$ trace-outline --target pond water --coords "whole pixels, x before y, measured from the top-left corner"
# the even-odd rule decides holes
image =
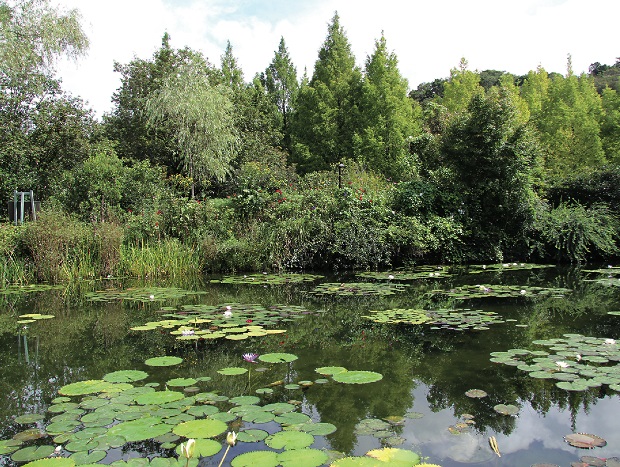
[[[157,412],[170,427],[209,415],[187,407],[214,407],[227,429],[210,436],[222,447],[200,459],[200,465],[218,465],[226,449],[226,431],[261,430],[271,435],[285,429],[314,434],[311,448],[328,454],[325,466],[342,456],[363,456],[369,451],[389,447],[416,452],[426,462],[447,467],[470,465],[489,466],[572,465],[585,455],[609,460],[575,465],[620,465],[620,398],[620,323],[619,268],[579,270],[514,264],[464,269],[426,268],[377,274],[307,277],[307,282],[275,281],[271,275],[239,276],[227,281],[212,277],[154,284],[118,279],[39,291],[1,294],[0,333],[0,465],[22,465],[11,459],[12,453],[33,446],[63,446],[57,456],[73,456],[77,464],[96,462],[107,464],[139,458],[178,457],[174,447],[186,439],[170,433],[155,441],[138,436],[126,442],[67,449],[77,432],[92,427],[103,430],[135,418],[123,412]],[[129,383],[141,390],[171,390],[186,398],[176,404],[137,403],[137,390],[109,420],[95,420],[94,409],[101,400],[117,405],[120,389],[65,395],[67,385],[82,381],[98,381],[119,370],[136,370],[146,375]],[[226,453],[225,465],[274,465],[234,462],[235,458],[252,451],[283,451],[269,446],[262,439],[240,441]],[[247,416],[247,406],[229,399],[248,395],[260,397],[255,406],[293,402],[266,418]],[[574,447],[564,439],[575,432],[595,435],[580,439],[606,445],[590,449]],[[181,363],[170,366],[149,366],[144,361],[161,356],[181,357]],[[31,441],[23,432],[34,428],[48,435]],[[360,378],[352,384],[337,375],[346,369]],[[5,440],[26,436],[21,445],[12,448]],[[283,413],[305,413],[305,419],[281,418]],[[243,360],[244,353],[258,353],[255,364]],[[501,458],[491,449],[488,438],[495,437]],[[296,425],[311,422],[318,424],[315,432]],[[27,420],[26,414],[41,414],[41,420]],[[500,403],[507,407],[509,415],[498,413]],[[59,421],[73,420],[66,428],[58,428]],[[307,466],[300,459],[284,465]],[[68,401],[81,403],[81,407],[60,405]]]

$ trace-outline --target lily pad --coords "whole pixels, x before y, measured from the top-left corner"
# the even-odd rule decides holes
[[[318,467],[326,463],[329,458],[327,454],[323,451],[318,449],[311,449],[307,448],[303,449],[286,450],[283,452],[278,454],[278,461],[282,467]]]
[[[465,395],[471,398],[482,398],[487,397],[488,394],[484,391],[479,389],[471,389],[467,391],[466,390]]]
[[[519,411],[519,407],[512,405],[498,404],[493,407],[496,412],[503,415],[516,415]]]
[[[156,357],[148,359],[143,363],[149,366],[161,367],[172,366],[182,363],[183,359],[179,357],[169,356],[162,356],[160,357]]]
[[[420,460],[419,455],[411,451],[395,448],[384,448],[382,449],[378,449],[372,450],[366,453],[367,456],[372,457],[386,463],[405,463],[408,465],[414,465],[419,464]]]
[[[266,431],[258,429],[248,429],[239,432],[237,437],[238,441],[245,442],[258,442],[266,439],[270,434]]]
[[[274,449],[302,449],[308,447],[314,443],[314,436],[304,432],[292,431],[281,431],[269,436],[265,439],[265,443],[270,447]]]
[[[28,463],[23,466],[25,467],[72,467],[76,465],[75,459],[60,457],[54,457],[52,458],[47,458],[33,461]]]
[[[69,384],[62,387],[58,390],[59,393],[68,396],[75,396],[100,393],[100,392],[104,392],[112,388],[115,383],[108,382],[103,380],[88,380]]]
[[[598,436],[590,434],[582,433],[574,433],[565,436],[564,438],[567,443],[574,447],[586,449],[589,449],[597,447],[602,447],[607,444],[606,440]]]
[[[196,420],[188,421],[178,425],[173,428],[172,432],[180,436],[183,436],[187,438],[211,438],[219,435],[227,431],[228,425],[222,421],[209,419],[200,419]]]
[[[143,380],[148,377],[148,373],[143,371],[133,370],[120,370],[104,375],[103,380],[106,381],[116,383],[129,383]]]
[[[384,377],[379,373],[368,371],[348,371],[335,374],[332,376],[335,381],[347,384],[363,384],[375,382],[380,380]]]
[[[45,458],[50,456],[53,452],[54,454],[55,447],[50,445],[43,445],[39,446],[30,446],[20,449],[16,451],[11,455],[11,459],[15,462],[27,462]]]
[[[123,438],[128,442],[143,441],[163,435],[171,431],[171,426],[162,422],[161,418],[157,417],[144,417],[139,419],[120,423],[111,427],[108,431],[108,436],[119,436]]]
[[[268,363],[286,363],[294,361],[298,359],[296,355],[288,353],[269,353],[258,356],[259,360]]]
[[[245,368],[237,367],[227,367],[229,368],[225,368],[218,370],[217,371],[218,374],[230,376],[235,375],[239,375],[247,373],[249,371]]]
[[[279,465],[278,454],[273,451],[266,451],[262,450],[260,451],[250,451],[242,454],[232,459],[231,464],[232,467],[275,467]]]
[[[175,391],[156,391],[138,395],[134,400],[137,404],[144,405],[159,405],[177,401],[181,400],[185,397],[183,393]]]
[[[30,414],[24,414],[19,416],[14,419],[15,422],[21,424],[28,424],[35,423],[44,419],[45,417],[41,414],[32,413]]]

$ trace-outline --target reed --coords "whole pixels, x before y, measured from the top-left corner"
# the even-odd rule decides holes
[[[197,274],[201,272],[201,263],[199,255],[193,247],[184,245],[176,239],[166,239],[153,243],[141,242],[137,245],[133,244],[122,246],[118,275],[128,275],[134,277],[145,278],[178,277],[190,274]]]

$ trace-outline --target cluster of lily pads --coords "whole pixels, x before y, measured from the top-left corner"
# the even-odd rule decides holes
[[[140,288],[134,288],[118,289],[114,288],[89,292],[86,292],[84,295],[87,300],[93,302],[108,302],[120,300],[140,302],[162,302],[168,300],[184,298],[188,296],[205,294],[207,292],[201,291],[191,291],[179,288],[171,287],[144,287]]]
[[[317,285],[313,290],[307,293],[317,296],[337,296],[341,297],[364,296],[386,296],[396,294],[394,293],[404,291],[409,284],[374,282],[351,282],[349,283],[325,283]]]
[[[414,325],[425,324],[432,324],[431,329],[466,330],[487,330],[491,324],[503,323],[504,321],[497,313],[489,311],[466,309],[441,309],[435,310],[413,309],[390,309],[388,310],[371,310],[372,315],[365,315],[364,317],[378,323],[395,324],[410,324]]]
[[[312,274],[289,273],[275,274],[269,274],[265,272],[261,274],[237,275],[231,276],[226,276],[221,279],[214,279],[210,281],[211,283],[234,284],[249,284],[272,285],[279,285],[292,284],[304,282],[311,282],[323,278],[324,276]]]
[[[580,334],[564,334],[563,338],[558,338],[532,341],[534,345],[541,345],[549,350],[542,350],[512,349],[504,352],[493,352],[491,361],[516,367],[521,370],[528,372],[530,377],[556,380],[556,387],[570,391],[583,391],[603,385],[608,385],[610,389],[620,392],[620,346],[614,339],[608,338],[587,337]]]
[[[215,339],[224,338],[231,340],[241,340],[251,337],[260,337],[275,334],[285,333],[285,330],[269,328],[281,322],[290,322],[308,315],[322,312],[323,310],[311,311],[301,306],[276,304],[268,307],[252,304],[230,303],[212,306],[208,305],[183,305],[179,309],[172,307],[164,307],[161,320],[149,322],[130,328],[135,331],[170,330],[170,334],[181,340]]]
[[[43,292],[51,290],[58,289],[62,288],[62,285],[40,284],[29,284],[25,285],[8,285],[0,288],[0,295],[17,295],[26,293]]]
[[[377,280],[390,280],[403,281],[427,279],[437,279],[451,277],[452,275],[448,268],[439,266],[421,266],[411,270],[400,270],[383,272],[367,271],[356,274],[359,277]]]
[[[54,315],[35,313],[31,313],[27,314],[19,315],[19,320],[17,320],[17,324],[29,324],[41,320],[51,319],[55,317]]]
[[[263,403],[259,396],[245,395],[230,398],[215,392],[204,391],[198,386],[209,382],[211,378],[176,378],[166,381],[165,390],[158,390],[159,382],[148,382],[149,373],[138,370],[119,370],[104,375],[102,379],[76,382],[63,386],[45,414],[22,414],[14,420],[25,428],[10,439],[0,441],[0,455],[9,456],[15,462],[28,462],[27,467],[63,467],[110,462],[119,451],[142,442],[156,443],[156,449],[150,444],[148,456],[160,455],[151,459],[134,451],[140,457],[114,461],[111,465],[126,465],[166,467],[196,466],[199,458],[223,458],[236,443],[256,444],[256,448],[232,457],[231,466],[318,466],[330,462],[337,466],[360,465],[382,465],[395,462],[405,462],[409,465],[432,466],[422,463],[418,454],[404,449],[388,448],[371,450],[364,457],[345,457],[342,453],[312,448],[317,436],[327,436],[337,430],[334,424],[313,421],[311,417],[299,411],[301,405],[299,401]],[[349,370],[343,367],[322,367],[315,370],[322,376],[331,376],[334,381],[347,384],[362,384],[378,381],[383,377],[379,373]],[[387,421],[369,420],[359,423],[358,432],[382,438],[395,437],[390,427],[403,425],[403,418],[391,417]],[[242,357],[246,362],[289,363],[298,359],[294,354],[278,353],[260,355],[247,353]],[[145,364],[151,367],[174,366],[183,363],[180,357],[162,356],[148,359]],[[217,372],[223,375],[236,375],[244,373],[246,369],[225,368]],[[269,423],[271,433],[256,426]],[[322,384],[330,381],[321,377]],[[226,443],[230,446],[221,454]],[[239,432],[230,431],[232,426]]]
[[[510,263],[503,263],[484,265],[470,265],[468,268],[468,272],[472,274],[487,272],[502,272],[507,271],[530,270],[547,268],[554,267],[553,265],[549,265],[530,263],[520,263],[512,262]]]
[[[572,290],[564,288],[553,288],[530,286],[517,285],[487,284],[477,284],[475,285],[467,285],[447,290],[434,290],[429,293],[433,295],[445,295],[457,299],[472,299],[493,297],[496,298],[522,297],[527,297],[548,296],[562,298]]]

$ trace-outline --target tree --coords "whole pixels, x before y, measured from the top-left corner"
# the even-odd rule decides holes
[[[114,63],[114,70],[121,75],[121,86],[113,93],[112,102],[116,105],[110,114],[103,117],[107,136],[111,140],[117,141],[117,154],[122,159],[148,160],[153,164],[165,167],[169,175],[179,174],[183,170],[174,141],[175,130],[170,122],[161,120],[155,128],[147,117],[146,106],[149,99],[160,90],[168,77],[174,74],[181,68],[191,63],[193,67],[199,67],[202,73],[209,78],[211,85],[221,81],[221,73],[212,66],[200,53],[187,48],[175,49],[170,46],[170,36],[166,32],[162,38],[161,46],[150,59],[135,58],[127,64]]]
[[[510,95],[501,90],[487,95],[475,93],[466,111],[452,120],[443,139],[441,149],[448,168],[452,171],[454,183],[453,192],[457,194],[462,204],[454,214],[463,224],[466,230],[465,241],[469,244],[471,260],[500,260],[506,252],[515,252],[524,237],[523,233],[532,217],[532,200],[531,173],[538,154],[537,144],[527,127],[519,124],[515,107]]]
[[[230,99],[228,90],[222,85],[214,86],[209,83],[209,77],[203,73],[203,62],[199,60],[178,68],[177,73],[167,76],[160,89],[148,98],[146,108],[149,123],[156,129],[163,121],[172,123],[176,147],[186,175],[192,180],[192,198],[195,197],[196,183],[206,188],[212,178],[222,180],[231,171],[230,163],[235,154],[236,136],[234,125],[233,105]]]
[[[326,169],[331,165],[352,154],[352,137],[356,127],[358,118],[357,99],[361,82],[361,72],[355,65],[355,59],[351,51],[351,47],[340,23],[337,12],[328,27],[328,35],[320,50],[312,78],[307,86],[302,83],[295,105],[295,112],[293,136],[293,159],[297,164],[301,172]]]
[[[605,156],[607,160],[616,164],[620,164],[620,96],[617,91],[609,88],[604,88],[602,95],[602,104],[604,112],[601,124],[601,136],[603,148],[605,152]]]
[[[484,93],[484,89],[480,84],[480,75],[467,69],[468,64],[464,57],[462,58],[458,69],[453,68],[450,73],[450,79],[444,85],[443,97],[440,99],[440,103],[447,108],[450,113],[457,113],[466,110],[472,97]]]
[[[221,58],[221,69],[223,77],[223,83],[234,90],[241,88],[244,84],[243,72],[239,66],[236,58],[233,54],[233,49],[229,40],[227,44],[224,55]]]
[[[548,177],[563,177],[585,169],[599,167],[606,162],[601,140],[599,123],[602,113],[602,101],[595,88],[591,77],[584,75],[577,77],[569,71],[567,77],[557,76],[552,79],[549,85],[548,94],[536,123],[540,133],[541,141],[546,151],[545,162],[545,170]]]
[[[409,178],[416,169],[409,153],[409,142],[420,133],[420,129],[414,120],[413,101],[407,97],[408,85],[407,80],[402,77],[398,69],[398,61],[394,52],[388,52],[385,38],[382,34],[381,39],[375,42],[375,52],[367,58],[359,103],[360,117],[360,126],[354,137],[354,152],[356,159],[370,169],[393,179]]]
[[[44,173],[46,162],[53,163],[51,156],[40,166],[41,159],[51,148],[38,146],[37,137],[33,138],[33,133],[40,135],[46,132],[45,125],[51,108],[56,107],[58,111],[64,104],[59,82],[53,78],[56,62],[61,57],[76,58],[84,54],[88,46],[88,40],[81,27],[77,10],[64,12],[52,6],[50,0],[17,0],[13,1],[0,1],[0,194],[4,200],[15,190],[38,189],[41,179],[45,180],[53,174]],[[57,148],[70,143],[62,141],[63,135],[58,134],[54,136]],[[77,113],[81,111],[74,104],[69,104]],[[71,138],[67,132],[64,136]]]
[[[277,107],[281,119],[280,128],[283,136],[282,146],[291,154],[291,125],[290,121],[292,110],[292,105],[293,99],[298,89],[297,74],[296,69],[291,60],[283,37],[281,37],[278,49],[275,53],[274,58],[266,70],[262,80],[268,94],[272,101]]]

